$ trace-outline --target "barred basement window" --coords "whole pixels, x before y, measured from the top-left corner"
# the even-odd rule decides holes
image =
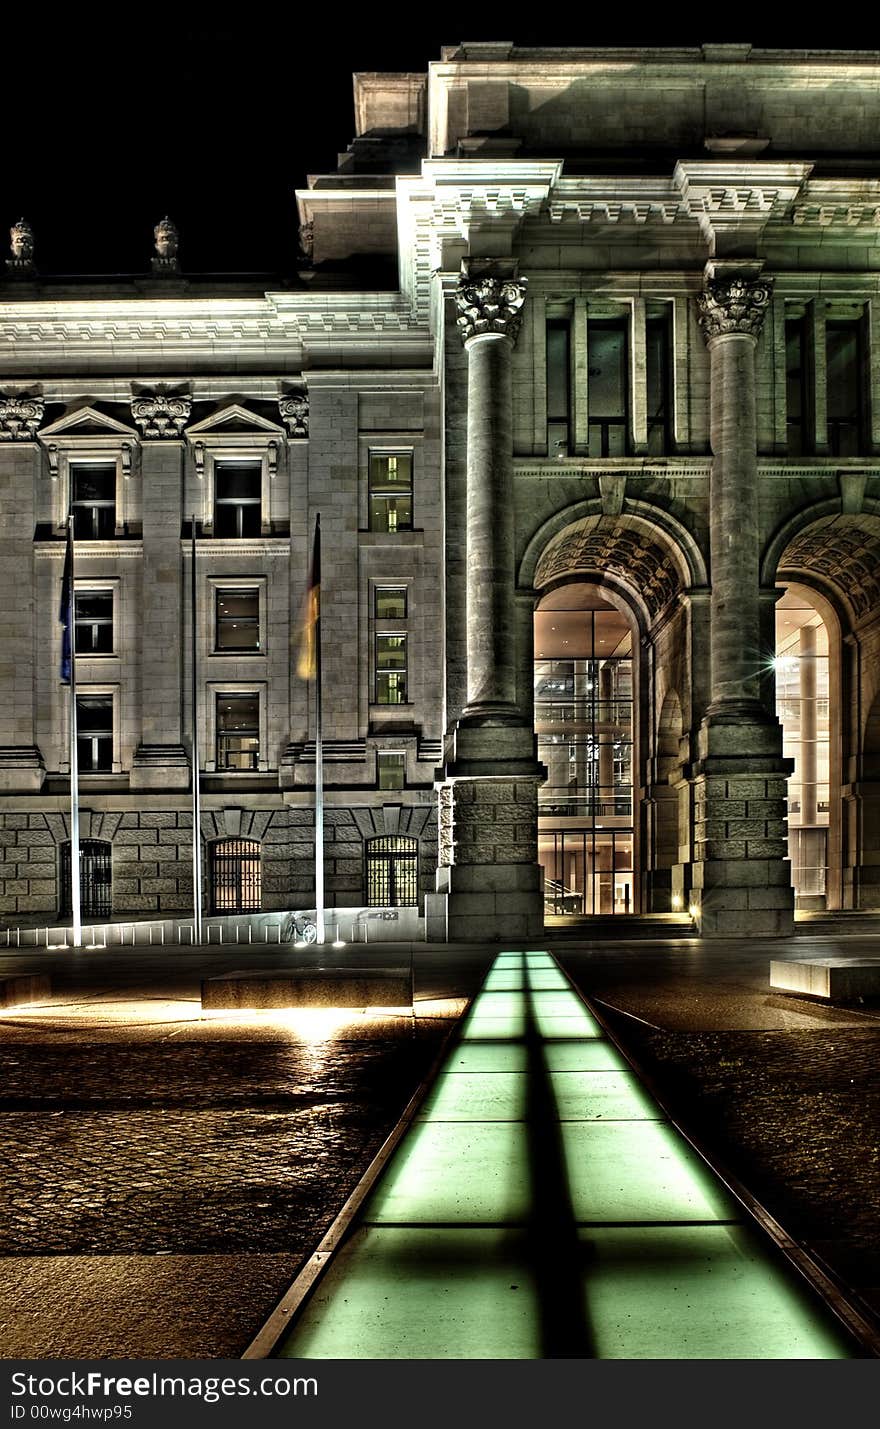
[[[366,893],[367,905],[371,907],[391,907],[416,906],[418,902],[418,847],[416,838],[394,837],[379,837],[367,840],[365,845]]]
[[[210,882],[212,911],[216,914],[261,911],[261,850],[258,841],[246,839],[224,839],[210,844]]]
[[[85,839],[80,842],[80,883],[81,917],[94,919],[109,918],[112,904],[112,873],[111,844],[106,841]],[[60,864],[59,915],[65,917],[71,916],[71,845],[69,841],[60,845]]]

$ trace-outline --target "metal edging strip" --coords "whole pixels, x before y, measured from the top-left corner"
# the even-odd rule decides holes
[[[267,1359],[292,1328],[298,1315],[311,1296],[349,1234],[360,1210],[413,1121],[445,1062],[473,1000],[469,998],[464,1009],[444,1038],[430,1067],[396,1123],[312,1254],[305,1263],[291,1285],[242,1355],[241,1360]]]
[[[880,1358],[880,1335],[855,1302],[856,1293],[843,1286],[829,1268],[825,1268],[818,1257],[792,1237],[768,1210],[718,1158],[704,1147],[673,1113],[664,1094],[659,1091],[654,1080],[622,1043],[598,1007],[606,1004],[588,998],[569,974],[557,961],[557,965],[594,1016],[609,1039],[664,1112],[670,1123],[738,1201],[791,1267],[806,1281],[859,1344],[874,1357]],[[615,1008],[623,1016],[630,1015]]]

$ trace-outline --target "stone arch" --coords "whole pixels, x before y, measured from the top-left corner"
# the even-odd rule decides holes
[[[529,540],[521,561],[518,582],[520,589],[543,588],[564,573],[574,576],[591,575],[602,570],[617,574],[632,588],[634,575],[626,558],[643,551],[640,562],[650,561],[652,569],[649,606],[668,592],[665,603],[680,590],[704,586],[708,583],[706,563],[694,536],[667,512],[643,501],[625,500],[620,514],[604,514],[600,498],[590,498],[566,507],[544,522]],[[564,560],[578,561],[564,571]],[[604,557],[604,567],[596,563]]]
[[[840,499],[827,499],[805,508],[781,524],[768,542],[761,563],[761,585],[769,590],[781,578],[798,579],[822,592],[832,591],[854,625],[871,608],[880,607],[880,502],[871,499],[865,500],[861,513],[843,512]]]
[[[657,775],[658,782],[662,780],[669,781],[669,777],[680,762],[680,742],[684,729],[682,703],[676,690],[668,689],[664,696],[658,720],[656,743]]]

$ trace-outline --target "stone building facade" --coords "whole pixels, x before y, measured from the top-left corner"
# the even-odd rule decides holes
[[[296,676],[296,637],[315,515],[322,516],[327,902],[344,907],[419,902],[430,937],[534,938],[550,918],[681,910],[707,935],[786,932],[795,907],[880,908],[880,71],[875,55],[768,51],[737,44],[650,51],[527,50],[487,44],[450,47],[425,75],[356,75],[356,138],[337,169],[298,194],[303,250],[294,276],[275,287],[182,273],[173,224],[157,224],[151,275],[128,280],[67,282],[41,275],[33,233],[17,223],[0,304],[0,516],[7,617],[0,632],[0,911],[5,919],[53,917],[63,903],[67,810],[66,690],[59,683],[58,602],[69,504],[75,517],[83,831],[99,900],[116,915],[185,912],[191,903],[191,524],[196,521],[197,686],[209,907],[307,908],[313,895],[314,688]]]

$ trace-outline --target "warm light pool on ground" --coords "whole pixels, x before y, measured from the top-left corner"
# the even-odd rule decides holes
[[[744,1210],[669,1123],[547,952],[510,953],[498,956],[429,1095],[363,1209],[361,1218],[278,1353],[287,1358],[792,1358],[849,1358],[855,1350],[829,1311],[798,1282],[746,1222]]]

